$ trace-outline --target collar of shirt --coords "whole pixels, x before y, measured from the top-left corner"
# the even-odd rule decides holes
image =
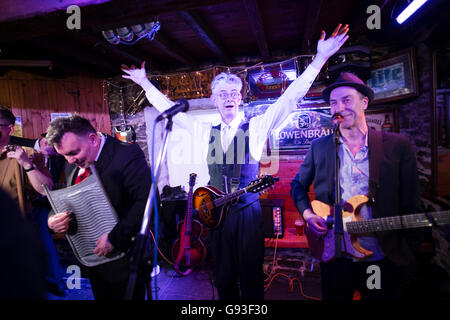
[[[37,139],[35,142],[34,146],[33,147],[35,150],[40,151],[41,151],[39,142],[40,140],[41,139]]]
[[[97,134],[100,136],[101,141],[99,149],[95,159],[95,162],[99,160],[98,159],[100,155],[106,141],[106,136],[98,132]],[[86,168],[80,168],[78,172],[78,175],[80,175],[84,173],[85,169]]]
[[[98,159],[100,155],[106,141],[106,136],[99,132],[97,133],[100,137],[101,141],[99,149],[97,155],[95,159],[95,161],[98,161]]]
[[[34,144],[33,149],[34,149],[42,153],[40,147],[40,139],[37,139]],[[44,154],[43,153],[45,160],[45,166],[49,168],[50,169],[48,165],[49,157],[48,155]]]
[[[366,154],[368,149],[368,134],[367,132],[364,138],[365,142],[364,144],[360,149],[357,154],[355,158],[356,158],[361,151],[363,151],[365,155]],[[340,143],[341,143],[341,147],[343,147],[351,156],[352,154],[341,136],[339,139]]]

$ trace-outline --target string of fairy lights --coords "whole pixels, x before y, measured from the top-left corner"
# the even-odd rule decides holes
[[[167,74],[151,73],[147,73],[148,80],[159,83],[161,92],[171,99],[175,99],[183,98],[192,99],[209,97],[211,93],[209,86],[213,78],[218,74],[222,72],[233,73],[239,76],[245,84],[249,72],[259,69],[261,72],[276,67],[283,74],[283,66],[295,62],[296,70],[300,70],[298,64],[300,60],[304,58],[313,59],[315,55],[298,55],[285,60],[271,63],[267,63],[259,62],[251,66],[237,67],[217,65],[195,71],[187,72],[179,72]],[[111,86],[118,90],[138,86],[131,82],[124,85],[119,84],[124,82],[123,81],[103,80],[103,95],[104,103],[107,103],[109,88]],[[184,87],[186,93],[181,96],[174,96],[174,88]],[[281,89],[281,94],[286,90],[288,79],[283,79]],[[135,102],[138,101],[144,90],[141,90],[138,97],[133,98]],[[249,93],[249,86],[244,86],[246,91],[242,93],[245,95]]]

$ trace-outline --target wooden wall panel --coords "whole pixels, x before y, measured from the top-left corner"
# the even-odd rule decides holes
[[[301,217],[292,200],[290,194],[290,184],[298,172],[301,164],[304,161],[296,160],[281,160],[279,164],[279,170],[276,176],[280,179],[269,192],[262,194],[260,198],[267,199],[284,199],[283,212],[283,219],[285,228],[290,228],[294,227],[294,223],[296,219],[300,219]],[[314,197],[314,193],[312,191],[309,195],[312,200]],[[264,170],[262,167],[261,169],[262,173]]]
[[[107,102],[103,101],[103,80],[94,78],[87,75],[82,75],[61,79],[54,79],[18,71],[9,71],[0,77],[0,104],[10,108],[15,115],[22,116],[23,136],[27,138],[37,138],[41,133],[46,131],[51,118],[51,113],[56,112],[64,112],[77,113],[90,120],[94,127],[98,130],[109,134],[111,131],[111,126],[108,106]]]

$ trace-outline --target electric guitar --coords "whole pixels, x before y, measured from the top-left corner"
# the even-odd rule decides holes
[[[362,259],[372,256],[373,252],[367,250],[360,245],[358,241],[358,235],[374,232],[405,229],[421,227],[430,227],[434,224],[439,225],[450,224],[450,211],[413,214],[401,216],[394,216],[365,220],[361,217],[360,212],[361,207],[368,202],[368,197],[363,195],[359,195],[351,198],[342,206],[343,210],[342,214],[344,230],[343,238],[341,242],[342,253],[346,253],[354,257]],[[335,257],[335,241],[334,228],[330,229],[325,236],[319,237],[306,226],[305,231],[312,255],[317,259],[323,262],[327,262],[331,260]],[[317,200],[313,200],[311,205],[315,213],[326,220],[335,208]]]
[[[273,184],[280,179],[269,175],[267,175],[252,181],[247,186],[232,193],[226,194],[212,186],[201,187],[197,189],[194,194],[193,201],[194,207],[198,214],[199,220],[209,229],[215,229],[220,226],[221,223],[225,216],[232,201],[236,200],[241,196],[248,192],[257,193],[275,185]]]
[[[188,275],[193,269],[193,267],[200,265],[204,261],[206,254],[206,248],[200,238],[200,237],[203,232],[203,226],[196,220],[192,220],[192,211],[193,188],[195,184],[196,177],[196,173],[191,173],[189,183],[190,189],[188,194],[186,215],[184,220],[178,224],[177,230],[180,235],[179,239],[176,240],[172,248],[172,256],[175,261],[174,266],[176,272],[182,275]],[[180,267],[189,268],[183,272]]]
[[[131,143],[135,143],[136,141],[136,133],[133,127],[132,126],[127,124],[125,116],[123,99],[122,88],[120,88],[120,111],[121,121],[122,123],[118,126],[114,126],[112,130],[113,132],[113,136],[119,140],[124,142]]]

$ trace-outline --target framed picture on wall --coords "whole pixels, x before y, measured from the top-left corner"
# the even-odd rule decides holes
[[[375,97],[373,103],[377,104],[417,96],[418,92],[418,84],[416,68],[415,53],[413,47],[399,52],[387,59],[374,63],[372,67],[371,78],[367,81],[367,85],[371,87],[375,93]]]
[[[392,107],[381,107],[376,109],[370,109],[366,111],[366,117],[367,125],[372,128],[379,131],[398,132],[398,112],[396,108]]]

